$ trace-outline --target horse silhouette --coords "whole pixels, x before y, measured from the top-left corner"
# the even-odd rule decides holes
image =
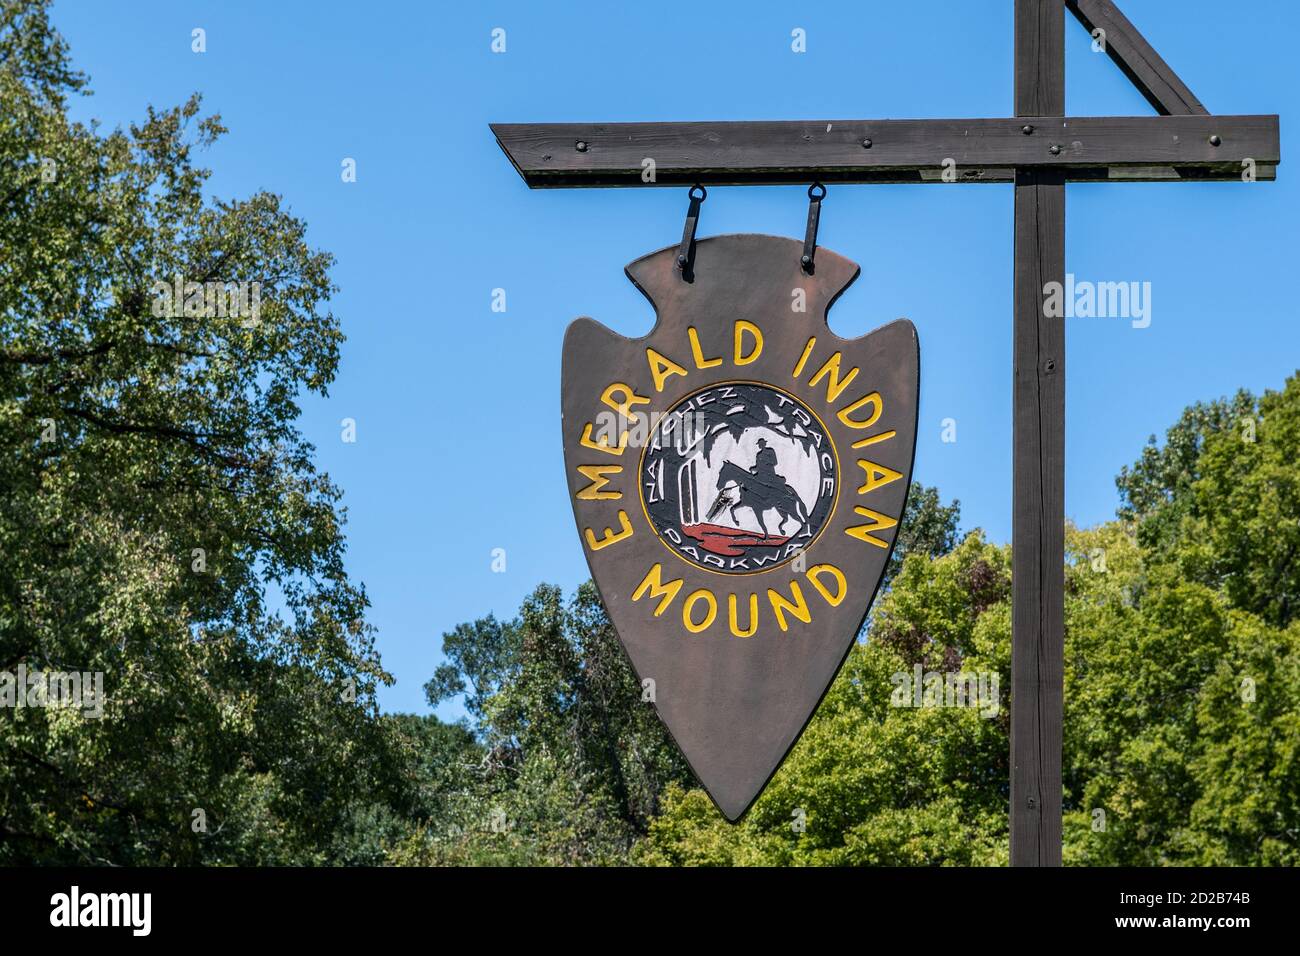
[[[808,521],[808,513],[800,497],[781,476],[772,471],[767,474],[755,474],[730,461],[722,463],[716,487],[720,492],[727,486],[734,483],[738,492],[736,500],[730,503],[729,512],[733,521],[737,522],[736,509],[744,507],[752,511],[765,537],[769,535],[762,514],[769,509],[775,509],[780,517],[776,532],[781,535],[787,519],[794,518],[801,526]],[[721,494],[717,503],[710,512],[710,517],[728,502]]]

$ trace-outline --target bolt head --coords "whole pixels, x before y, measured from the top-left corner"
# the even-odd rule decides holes
[[[588,149],[588,144],[584,141],[577,141],[575,145],[576,150],[580,152],[586,152]]]
[[[1052,155],[1059,155],[1061,152],[1061,147],[1058,145],[1052,145],[1049,150]]]
[[[1222,142],[1221,138],[1218,134],[1214,134],[1210,136],[1209,141],[1211,145],[1216,147],[1220,146]]]
[[[861,145],[864,149],[871,149],[873,144],[871,139],[867,138],[862,141]]]
[[[1027,124],[1022,126],[1021,130],[1023,134],[1028,135],[1032,134],[1034,130],[1034,125]]]

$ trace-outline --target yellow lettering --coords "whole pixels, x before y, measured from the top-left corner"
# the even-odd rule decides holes
[[[577,498],[584,500],[610,500],[621,499],[622,491],[603,491],[604,486],[610,482],[606,475],[622,473],[623,467],[616,465],[578,465],[577,470],[592,483],[578,491]]]
[[[749,626],[747,630],[742,631],[738,624],[737,598],[735,594],[731,594],[728,599],[729,625],[731,632],[735,637],[747,638],[753,635],[757,631],[758,601],[758,595],[752,592],[749,596]]]
[[[619,510],[618,515],[621,529],[618,533],[608,527],[604,529],[602,538],[597,539],[591,528],[585,529],[585,536],[591,551],[597,551],[633,535],[633,529],[625,511]]]
[[[767,593],[781,630],[785,632],[788,628],[784,612],[788,610],[796,618],[806,624],[811,621],[811,614],[797,581],[792,581],[791,586],[794,603],[788,600],[776,590],[769,588]]]
[[[833,403],[857,375],[859,371],[858,367],[853,367],[844,379],[840,380],[840,362],[843,354],[837,351],[831,357],[812,378],[809,382],[809,387],[814,387],[823,376],[828,376],[827,389],[827,403]]]
[[[854,449],[858,449],[887,440],[891,439],[896,436],[896,431],[890,430],[885,432],[856,441],[850,446]]]
[[[856,462],[864,471],[867,480],[858,490],[858,494],[864,494],[898,479],[902,477],[902,473],[870,461],[861,459]]]
[[[611,407],[630,422],[634,423],[640,420],[639,414],[631,410],[634,404],[650,404],[651,398],[638,396],[631,387],[621,383],[612,383],[603,392],[601,398],[602,402]],[[614,396],[621,393],[624,397],[622,402],[615,401]]]
[[[763,346],[763,337],[760,329],[754,324],[744,320],[736,320],[734,327],[734,354],[735,364],[739,366],[749,364],[756,360],[761,354]],[[747,355],[743,355],[744,341],[744,335],[747,331],[754,338],[753,350]]]
[[[841,570],[830,564],[820,564],[808,570],[807,575],[809,580],[831,607],[835,607],[839,605],[847,594],[847,584],[845,576]],[[819,580],[819,576],[827,572],[833,576],[837,584],[836,593],[834,598],[823,583]]]
[[[693,326],[688,329],[688,335],[696,368],[701,370],[721,365],[724,361],[721,357],[709,359],[704,358],[697,331]]]
[[[816,337],[810,337],[807,342],[802,354],[795,367],[793,373],[794,378],[799,378],[810,355],[815,345],[816,341]]]
[[[706,589],[699,589],[692,593],[686,600],[683,606],[683,623],[687,630],[693,633],[699,633],[707,629],[715,620],[717,612],[717,604],[714,595]],[[699,599],[707,600],[708,607],[707,613],[703,623],[695,624],[692,608]]]
[[[837,414],[841,422],[848,427],[856,429],[863,429],[868,428],[875,424],[882,412],[882,400],[878,392],[873,392],[840,410]],[[851,417],[853,413],[868,404],[873,405],[873,410],[868,420],[864,422],[856,420]]]
[[[586,423],[580,443],[584,447],[620,457],[627,445],[629,435],[625,431],[619,435],[619,443],[616,447],[609,444],[607,436],[603,432],[598,441],[592,440],[593,423]]]
[[[686,369],[667,358],[654,349],[647,349],[646,353],[656,392],[662,392],[665,380],[672,375],[687,375]]]
[[[859,515],[871,519],[874,524],[846,528],[846,533],[863,541],[884,549],[888,548],[888,543],[872,536],[873,531],[885,530],[897,526],[897,520],[864,507],[854,506],[854,512]]]
[[[655,617],[661,616],[671,603],[682,586],[683,581],[678,579],[663,583],[661,578],[662,566],[656,562],[652,567],[632,595],[633,601],[638,601],[648,591],[652,600],[659,597],[660,601],[654,612]]]

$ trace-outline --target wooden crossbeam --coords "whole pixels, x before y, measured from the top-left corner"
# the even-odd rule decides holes
[[[1094,38],[1104,43],[1104,50],[1156,110],[1163,115],[1207,115],[1208,111],[1168,64],[1117,7],[1111,0],[1066,0],[1066,6]],[[1100,29],[1105,33],[1099,36],[1096,31]]]
[[[739,122],[493,124],[491,128],[504,152],[530,187],[625,186],[704,184],[867,183],[941,183],[946,159],[953,162],[958,182],[1014,182],[1015,168],[1057,170],[1066,182],[1108,180],[1241,180],[1244,161],[1253,160],[1256,180],[1272,180],[1281,155],[1277,115],[1237,116],[1182,115],[1135,117],[1028,116],[994,119],[838,120]]]

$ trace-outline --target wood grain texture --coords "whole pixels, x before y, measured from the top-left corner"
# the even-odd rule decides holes
[[[1057,170],[1023,169],[1016,173],[1014,225],[1013,417],[1013,551],[1010,833],[1010,857],[1013,866],[1060,866],[1062,850],[1062,794],[1061,757],[1063,702],[1065,335],[1063,318],[1044,315],[1045,284],[1065,278],[1065,179]],[[1017,111],[1064,112],[1064,21],[1061,0],[1015,0],[1015,99]]]
[[[1066,6],[1091,35],[1098,29],[1104,30],[1105,52],[1161,115],[1207,115],[1208,111],[1188,87],[1115,4],[1109,0],[1066,0]]]
[[[1064,11],[1060,0],[1014,0],[1014,111],[1017,116],[1051,116],[1065,114],[1064,35]]]
[[[490,129],[518,172],[531,187],[628,186],[704,184],[871,183],[940,183],[945,158],[956,162],[958,182],[1013,182],[1015,168],[1060,169],[1067,181],[1125,179],[1240,179],[1243,159],[1254,159],[1261,179],[1270,179],[1281,155],[1277,116],[1067,117],[1025,91],[1016,93],[1023,118],[903,120],[817,120],[754,122],[493,124]],[[654,183],[643,180],[646,160],[654,160]]]

